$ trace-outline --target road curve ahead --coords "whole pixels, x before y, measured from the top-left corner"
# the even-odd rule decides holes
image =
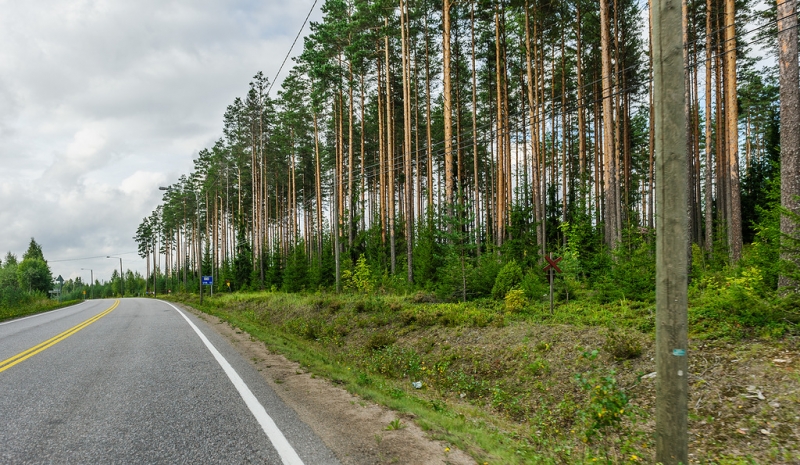
[[[222,338],[200,320],[166,302],[149,299],[91,300],[78,305],[0,324],[0,463],[182,463],[338,464],[338,460],[316,435],[280,400],[255,369]]]

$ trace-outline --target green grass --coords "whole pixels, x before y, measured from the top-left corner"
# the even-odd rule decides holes
[[[420,296],[324,294],[290,294],[269,292],[232,294],[207,297],[200,308],[196,296],[176,295],[169,297],[219,317],[265,343],[270,350],[282,354],[365,399],[374,401],[398,412],[412,414],[416,423],[434,437],[456,445],[482,463],[596,463],[625,463],[631,456],[652,457],[651,433],[641,427],[651,414],[635,405],[640,376],[651,371],[650,355],[642,356],[654,339],[655,304],[624,299],[602,304],[581,300],[559,303],[551,315],[547,304],[533,303],[511,312],[503,302],[486,299],[464,303],[432,303]],[[765,328],[772,328],[768,313],[727,312],[727,305],[743,297],[718,290],[694,295],[690,318],[704,322],[693,327],[695,337],[731,339],[763,334]],[[604,421],[606,412],[617,412],[614,421]],[[416,381],[423,382],[420,390],[411,386]]]
[[[455,445],[470,454],[481,463],[546,463],[566,460],[577,463],[603,453],[606,447],[619,448],[610,437],[623,439],[619,432],[608,429],[597,435],[602,441],[585,444],[581,443],[582,431],[570,431],[569,426],[575,414],[589,407],[589,397],[571,378],[589,367],[583,359],[568,367],[558,361],[563,351],[577,353],[574,348],[562,345],[554,352],[553,344],[532,339],[527,343],[517,342],[510,350],[505,340],[492,341],[493,347],[481,349],[459,341],[467,331],[504,333],[531,326],[540,319],[555,327],[580,305],[560,310],[553,316],[538,314],[534,308],[512,314],[505,312],[502,305],[489,301],[466,304],[417,304],[398,296],[370,297],[318,294],[301,296],[276,293],[229,294],[205,300],[201,310],[219,317],[265,343],[269,349],[298,362],[316,375],[325,376],[353,393],[402,413],[413,414],[416,423],[434,437]],[[611,322],[619,307],[609,306],[595,312],[597,320]],[[561,376],[569,402],[563,402],[556,383],[548,380],[552,376]],[[172,296],[197,308],[197,299],[185,296]],[[423,389],[413,389],[411,381],[423,381]],[[548,431],[537,433],[535,425],[548,425]],[[452,345],[442,343],[442,339],[452,340]],[[630,311],[632,320],[639,314]],[[521,380],[517,373],[527,373]]]
[[[11,307],[0,307],[0,321],[4,321],[34,314],[50,311],[56,309],[74,305],[81,302],[81,300],[75,300],[60,302],[49,299],[39,299],[24,303],[17,306]]]

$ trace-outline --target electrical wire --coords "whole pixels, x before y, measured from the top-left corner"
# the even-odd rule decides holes
[[[574,111],[595,105],[602,101],[603,97],[588,100],[584,100],[584,104],[564,106],[553,102],[548,111],[543,112],[542,119],[552,118],[557,111]],[[373,179],[382,174],[388,174],[390,168],[387,166],[382,173],[375,168],[381,164],[377,162],[364,166],[364,170],[371,172],[363,177],[367,180]],[[519,131],[519,123],[520,117],[510,118],[507,124],[501,127],[500,131],[509,134]],[[742,33],[742,37],[775,24],[793,15],[797,15],[797,11],[788,15],[781,17]],[[653,78],[648,78],[638,84],[624,89],[617,89],[612,93],[612,97],[625,93],[636,88],[641,85],[651,82]],[[443,147],[445,141],[438,141],[430,145],[431,149],[438,148],[430,154],[439,157],[445,154]],[[403,167],[405,154],[399,156],[395,156],[392,165],[392,169],[399,170]],[[477,127],[484,133],[488,130],[495,131],[495,122],[489,121]],[[428,147],[422,147],[411,152],[412,157],[425,152],[426,158],[421,160],[427,163],[427,157]],[[744,47],[762,41],[766,37],[760,37],[747,42],[740,41],[739,44]],[[583,89],[587,89],[602,81],[602,77],[583,85]],[[483,136],[479,136],[479,140],[484,143],[489,142],[494,136],[484,134]],[[468,146],[473,140],[475,136],[474,134],[462,141],[461,145]],[[473,132],[471,127],[456,135],[460,137],[469,135]],[[625,68],[618,72],[626,72],[639,66],[640,65],[636,64]],[[693,64],[688,65],[686,68],[700,67],[700,62],[698,61]],[[721,52],[713,54],[714,57],[723,55],[728,52]],[[455,147],[452,152],[458,152],[461,147]],[[695,41],[705,41],[705,38],[699,38]],[[724,27],[714,31],[718,34]],[[724,44],[727,40],[720,43],[718,41],[718,46]],[[612,77],[618,73],[612,72]],[[292,49],[290,48],[287,58]],[[270,89],[275,82],[274,79]],[[305,25],[305,21],[301,30]]]
[[[95,259],[106,258],[109,256],[107,255],[103,255],[101,256],[85,257],[65,259],[52,260],[48,260],[48,263],[75,261]],[[125,255],[136,254],[139,252],[125,252],[121,253],[111,253],[108,255]]]
[[[315,0],[311,7],[303,23],[287,53],[278,71],[272,81],[267,91],[266,95],[269,96],[269,94],[285,64],[288,59],[290,54],[305,26],[318,1],[319,0]]]

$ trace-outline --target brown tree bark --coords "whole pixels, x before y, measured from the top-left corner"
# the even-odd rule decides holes
[[[712,28],[712,0],[706,0],[706,33],[705,52],[706,56],[705,63],[705,173],[704,199],[705,207],[704,211],[705,233],[705,249],[709,254],[713,249],[713,218],[712,165],[712,128],[711,124],[712,120],[712,42],[713,37]]]
[[[538,112],[537,108],[538,100],[536,92],[538,84],[538,76],[534,73],[535,62],[534,64],[535,56],[533,48],[533,43],[531,39],[530,22],[530,7],[526,0],[525,9],[525,31],[527,83],[527,93],[529,113],[529,119],[531,138],[532,191],[534,210],[534,219],[537,224],[537,243],[543,255],[544,248],[544,239],[541,227],[538,226],[543,223],[541,205],[539,153],[538,146],[538,121],[537,116]]]
[[[725,109],[726,115],[725,128],[728,156],[727,167],[730,191],[730,216],[728,220],[728,229],[729,255],[732,263],[738,262],[741,257],[742,247],[742,227],[739,170],[738,141],[738,119],[737,96],[735,18],[735,0],[725,0]]]
[[[395,213],[394,162],[394,145],[393,112],[393,104],[391,94],[391,75],[389,45],[389,38],[387,34],[385,41],[386,90],[386,124],[387,146],[388,183],[387,204],[389,224],[390,252],[390,266],[391,274],[395,275],[396,263]],[[388,28],[388,18],[385,23]]]
[[[477,125],[477,85],[475,27],[475,0],[471,0],[470,5],[471,53],[472,89],[472,118],[473,184],[474,219],[476,255],[480,256],[481,252],[481,213],[480,202],[478,146]]]
[[[347,187],[347,198],[345,204],[347,212],[348,248],[352,250],[354,235],[354,201],[355,197],[353,172],[354,164],[353,160],[354,156],[354,107],[352,62],[348,59],[348,71],[349,75],[348,86],[348,153],[347,168],[348,172]]]
[[[404,106],[404,168],[405,224],[407,251],[407,279],[409,283],[413,282],[413,220],[414,216],[412,194],[411,139],[412,141],[410,81],[408,43],[408,14],[406,10],[407,5],[404,0],[400,0],[401,38],[401,46]]]
[[[604,220],[605,242],[609,249],[615,249],[620,239],[620,232],[618,228],[619,204],[616,194],[617,190],[616,180],[617,176],[615,147],[612,86],[610,23],[608,15],[609,4],[607,0],[600,0],[600,14],[602,66],[603,128],[604,187]]]
[[[450,15],[450,10],[453,0],[443,0],[443,35],[442,39],[443,55],[443,105],[444,121],[445,195],[444,201],[448,212],[448,216],[452,216],[453,191],[454,187],[453,172],[453,143],[452,120],[452,101],[451,78],[451,43],[450,36],[451,32]]]
[[[428,32],[427,14],[426,13],[424,27],[425,53],[425,77],[426,109],[426,164],[427,210],[429,214],[433,213],[433,189],[432,148],[431,102],[430,67],[429,39]]]
[[[581,24],[582,20],[580,2],[576,6],[576,66],[577,88],[577,98],[578,138],[579,170],[580,180],[579,184],[582,196],[586,186],[586,131],[583,89],[584,84],[583,77]]]
[[[780,111],[781,131],[780,135],[781,155],[781,206],[790,211],[800,215],[800,152],[800,94],[798,73],[797,0],[778,0],[778,32],[780,79]],[[796,237],[798,225],[785,215],[781,215],[781,234]],[[779,287],[797,286],[787,276],[783,275],[779,278]],[[784,249],[780,257],[786,260],[794,260],[795,265],[800,265],[797,255],[793,257]]]
[[[502,62],[501,57],[499,7],[495,6],[495,11],[495,78],[497,106],[497,119],[496,123],[497,127],[496,141],[497,147],[497,184],[496,193],[497,197],[496,224],[496,244],[499,248],[502,245],[504,237],[505,213],[506,209],[505,204],[506,191],[505,156],[504,154],[505,144],[504,138],[505,130],[503,118],[503,80],[501,77]]]
[[[378,156],[379,160],[378,167],[378,206],[380,221],[382,245],[386,243],[386,227],[387,223],[386,212],[386,173],[385,160],[386,156],[385,143],[388,139],[385,136],[384,109],[384,101],[382,98],[382,72],[381,74],[382,66],[379,58],[376,65],[377,71],[378,88],[377,93],[378,119]]]

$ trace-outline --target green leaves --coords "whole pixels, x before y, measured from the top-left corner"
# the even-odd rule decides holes
[[[513,260],[503,266],[503,267],[498,274],[492,291],[492,296],[498,300],[502,299],[513,289],[518,288],[523,278],[523,273],[521,267]]]

